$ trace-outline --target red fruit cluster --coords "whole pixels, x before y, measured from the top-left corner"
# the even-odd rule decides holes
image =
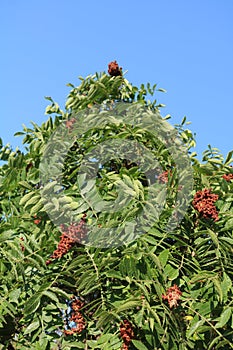
[[[160,174],[159,175],[157,179],[159,180],[157,181],[164,184],[168,182],[168,175],[169,171],[165,171]]]
[[[74,118],[70,118],[72,119],[66,120],[65,124],[67,129],[72,130],[73,129],[73,125],[76,121],[76,119]]]
[[[65,225],[61,225],[62,235],[60,236],[60,240],[57,248],[50,257],[52,259],[58,259],[64,256],[75,244],[75,243],[80,242],[85,238],[87,231],[85,224],[86,223],[85,219],[86,215],[85,213],[83,217],[78,224],[74,223],[73,223],[67,227]],[[53,260],[47,260],[45,265],[49,265],[52,261]]]
[[[34,219],[34,224],[38,225],[41,221],[41,218],[38,218],[35,214]]]
[[[181,297],[182,293],[177,285],[176,284],[173,286],[168,288],[165,295],[162,295],[162,299],[165,300],[167,300],[170,308],[176,307],[178,306],[178,302],[180,299],[180,295]]]
[[[226,181],[231,182],[229,181],[233,180],[233,174],[231,173],[227,174],[225,174],[222,176]]]
[[[121,76],[122,74],[122,67],[119,67],[118,63],[115,61],[113,61],[109,63],[108,66],[108,72],[110,76]]]
[[[80,301],[82,300],[76,299],[72,302],[71,306],[72,310],[71,312],[71,316],[69,320],[71,322],[75,322],[76,324],[76,326],[71,328],[72,329],[64,330],[64,334],[67,335],[72,335],[76,333],[81,333],[85,328],[86,324],[81,312],[80,313],[80,309],[84,306],[84,303]]]
[[[194,208],[205,218],[210,219],[211,217],[215,221],[219,220],[218,213],[216,208],[214,204],[218,199],[218,195],[216,194],[211,193],[211,189],[205,189],[203,190],[197,191],[194,197],[194,199],[192,203]]]
[[[134,336],[134,333],[131,322],[127,321],[129,320],[124,320],[120,325],[120,335],[123,340],[124,344],[123,345],[122,350],[128,350],[129,346],[129,345],[131,341]]]

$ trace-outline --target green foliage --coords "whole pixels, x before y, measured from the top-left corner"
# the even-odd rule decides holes
[[[193,152],[189,155],[193,170],[194,182],[193,197],[197,191],[209,188],[219,196],[216,205],[219,215],[219,221],[202,218],[191,203],[183,219],[175,230],[167,232],[165,226],[174,204],[178,183],[172,158],[160,142],[144,130],[120,122],[118,126],[108,121],[103,129],[94,129],[84,133],[80,139],[74,142],[67,155],[63,172],[64,197],[55,196],[61,190],[55,176],[42,188],[40,173],[40,160],[53,133],[62,122],[70,119],[74,113],[103,104],[110,106],[117,102],[138,103],[158,113],[161,106],[156,101],[150,102],[146,96],[154,94],[157,85],[138,88],[132,85],[122,76],[112,77],[103,73],[81,79],[79,87],[72,86],[67,100],[65,112],[48,96],[50,103],[45,112],[52,115],[40,126],[33,123],[32,128],[25,127],[18,135],[23,134],[26,151],[13,151],[9,145],[3,146],[0,152],[2,163],[0,167],[0,296],[0,349],[41,350],[97,349],[106,350],[120,350],[123,344],[118,327],[125,320],[130,320],[135,334],[128,349],[150,350],[155,349],[173,350],[180,349],[232,349],[233,307],[233,249],[233,181],[225,181],[223,174],[232,173],[232,151],[224,160],[219,151],[210,147],[204,154],[203,162],[199,162]],[[84,157],[92,148],[110,137],[118,138],[123,140],[133,138],[147,146],[156,156],[164,170],[174,170],[168,177],[167,196],[160,219],[149,231],[130,243],[111,248],[96,248],[75,243],[65,255],[47,265],[46,262],[57,247],[61,233],[48,214],[52,214],[58,221],[60,210],[69,217],[71,208],[79,219],[87,214],[87,221],[97,227],[104,225],[110,228],[116,226],[117,222],[138,212],[147,198],[147,185],[144,177],[135,164],[130,164],[125,160],[117,159],[106,162],[100,170],[96,182],[99,192],[94,208],[87,204],[83,194],[87,194],[93,198],[95,182],[87,179],[85,186],[79,192],[76,177]],[[85,330],[69,335],[64,334],[65,313],[69,314],[68,302],[75,296],[85,303],[80,312],[85,321]],[[105,213],[99,198],[109,201],[116,200],[124,207],[124,198],[117,197],[117,186],[121,186],[133,204],[125,209],[121,215]],[[178,285],[182,295],[177,307],[170,308],[163,297],[169,287]],[[189,150],[196,144],[190,129],[185,129],[186,118],[175,128]],[[46,192],[53,200],[45,204],[42,197]],[[131,235],[134,228],[128,225],[126,235]]]

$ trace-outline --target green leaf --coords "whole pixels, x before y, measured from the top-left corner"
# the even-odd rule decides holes
[[[25,210],[28,206],[38,203],[40,201],[41,197],[40,195],[34,194],[34,196],[29,199],[25,204],[24,206]]]
[[[19,287],[18,289],[12,290],[9,294],[9,300],[10,302],[14,302],[17,303],[21,293],[21,289]]]
[[[141,300],[137,300],[139,299],[135,300],[129,300],[125,302],[116,309],[116,313],[119,313],[126,310],[132,309],[136,307],[141,305]]]
[[[207,271],[203,271],[197,274],[192,278],[191,277],[190,283],[192,284],[197,282],[201,282],[201,281],[203,282],[211,278],[212,278],[216,277],[216,273],[214,272]]]
[[[136,348],[136,349],[141,350],[149,350],[141,341],[135,340],[133,338],[132,343]]]
[[[164,249],[159,255],[159,257],[158,257],[163,267],[165,267],[166,264],[169,256],[169,251],[168,249]]]
[[[223,275],[223,279],[220,285],[221,285],[221,289],[223,294],[223,297],[224,301],[227,301],[228,297],[228,293],[230,290],[232,286],[232,282],[230,277],[224,272]]]
[[[8,231],[3,231],[0,235],[0,243],[1,243],[8,240],[12,238],[12,237],[15,233],[15,231],[11,230],[6,230]]]
[[[174,268],[169,264],[167,264],[164,270],[165,275],[167,276],[169,280],[173,280],[177,278],[179,274],[179,269]]]
[[[109,278],[124,279],[119,271],[109,270],[111,271],[107,271],[105,275],[107,275],[105,276]]]
[[[62,345],[62,349],[64,350],[68,350],[72,348],[79,349],[84,349],[84,343],[80,342],[63,342]]]
[[[225,325],[229,320],[232,315],[232,309],[233,308],[229,307],[223,311],[219,319],[219,320],[215,326],[216,328],[220,328],[224,326],[225,326]]]
[[[219,240],[228,242],[229,243],[232,245],[233,245],[233,239],[229,237],[222,237],[220,238],[219,239]]]
[[[221,287],[221,284],[218,278],[213,278],[213,282],[215,286],[216,290],[218,293],[220,302],[222,303],[223,297],[223,291]]]
[[[232,218],[228,220],[225,225],[225,229],[230,230],[232,230],[233,228],[233,218]],[[222,240],[224,238],[223,236]]]
[[[219,248],[219,243],[216,233],[212,231],[212,230],[208,228],[207,231],[208,229],[208,233],[211,239],[217,248],[218,246]]]
[[[26,181],[20,181],[18,184],[24,188],[31,190],[33,189],[31,185]]]
[[[200,320],[196,322],[194,322],[194,323],[187,332],[187,338],[190,338],[193,334],[194,333],[195,333],[200,326],[204,324],[205,320],[201,320],[203,319]]]
[[[52,191],[57,184],[57,181],[53,181],[49,182],[46,184],[42,190],[43,195],[44,194],[50,192],[55,192],[53,191]]]
[[[233,157],[233,151],[230,151],[227,155],[226,159],[224,164],[231,164],[233,160],[232,155]]]
[[[157,245],[158,243],[158,241],[153,237],[147,234],[144,234],[142,237],[143,240],[151,244],[152,245]]]
[[[30,214],[31,216],[38,213],[44,206],[44,202],[42,198],[40,198],[40,200],[33,206],[32,207],[30,210]]]
[[[154,331],[154,327],[155,319],[150,317],[149,320],[150,330],[151,328],[152,332]]]
[[[87,202],[83,201],[79,201],[78,203],[78,207],[75,211],[74,213],[77,214],[85,212],[89,207],[89,204]]]
[[[82,195],[86,194],[87,193],[95,186],[96,180],[88,180],[85,185],[86,186],[81,186],[81,187],[80,191]]]
[[[59,301],[55,293],[54,293],[50,291],[47,290],[43,292],[43,296],[44,295],[48,297],[52,300],[56,302],[57,303],[59,303]]]
[[[63,290],[56,287],[50,287],[50,289],[53,293],[53,294],[55,293],[62,296],[63,298],[70,299],[70,296],[72,296]]]
[[[40,338],[38,342],[35,343],[35,348],[33,349],[38,350],[46,350],[47,348],[48,343],[48,339],[47,336],[42,333],[41,335],[40,333]]]
[[[40,286],[39,290],[28,299],[27,300],[25,304],[24,311],[25,315],[28,315],[33,313],[39,308],[41,300],[43,294],[50,285],[52,283],[48,282]]]
[[[29,324],[27,328],[25,329],[24,334],[25,335],[30,333],[34,331],[39,328],[40,324],[39,320],[35,321]]]
[[[24,309],[24,314],[27,315],[33,314],[39,307],[40,306],[41,298],[42,294],[37,292],[38,293],[36,293],[26,301]]]
[[[18,132],[14,133],[14,136],[20,136],[25,135],[25,132]]]
[[[33,192],[34,191],[30,192],[24,195],[21,199],[19,203],[20,206],[24,206],[24,204],[28,202],[30,198],[31,198],[36,194]]]

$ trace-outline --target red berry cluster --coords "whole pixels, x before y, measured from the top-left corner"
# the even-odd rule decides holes
[[[229,181],[233,180],[233,174],[231,173],[227,174],[225,174],[222,176],[226,181],[231,182]]]
[[[73,129],[73,125],[76,121],[76,119],[74,118],[70,118],[72,119],[66,120],[65,124],[67,129],[72,130]]]
[[[168,182],[168,175],[169,171],[165,171],[160,174],[159,175],[157,179],[159,180],[157,181],[164,184]]]
[[[34,224],[38,225],[41,221],[41,220],[40,216],[39,219],[35,214],[34,218],[34,222],[33,220]]]
[[[181,297],[182,293],[177,285],[176,284],[173,286],[168,288],[165,295],[162,295],[162,299],[165,300],[167,300],[170,308],[176,307],[178,306],[178,302],[180,299],[180,295]]]
[[[120,325],[120,335],[123,340],[124,344],[123,345],[122,350],[128,350],[129,346],[129,345],[131,341],[134,336],[134,333],[131,322],[127,321],[129,320],[124,320]]]
[[[211,218],[215,221],[219,220],[218,213],[216,208],[214,204],[218,199],[218,195],[216,194],[211,193],[211,190],[206,188],[203,190],[197,191],[194,197],[194,199],[192,203],[194,208],[205,218]]]
[[[76,244],[74,243],[80,242],[85,238],[87,231],[85,224],[86,223],[85,219],[86,215],[85,213],[83,217],[78,224],[74,223],[73,223],[67,227],[63,224],[60,226],[62,231],[62,235],[60,236],[60,240],[57,248],[46,262],[46,265],[48,265],[53,261],[51,260],[50,259],[57,259],[62,257]]]
[[[72,310],[71,312],[71,316],[69,320],[71,322],[75,322],[76,324],[76,326],[71,328],[71,329],[64,330],[64,334],[67,335],[72,335],[76,333],[80,333],[85,329],[86,325],[85,321],[80,310],[84,305],[84,303],[80,300],[76,298],[72,303],[71,306]]]
[[[109,63],[108,66],[108,72],[110,76],[121,76],[122,74],[122,67],[119,67],[118,63],[115,61],[113,61]]]

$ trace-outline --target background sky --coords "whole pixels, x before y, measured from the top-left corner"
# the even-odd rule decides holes
[[[16,131],[21,131],[23,123],[30,127],[30,120],[40,124],[48,118],[44,113],[46,107],[49,103],[43,96],[50,96],[63,107],[70,88],[66,87],[67,83],[79,84],[78,76],[85,76],[96,72],[107,71],[107,64],[113,60],[117,60],[124,71],[128,70],[126,78],[135,85],[149,82],[167,90],[166,94],[158,92],[156,96],[158,101],[167,107],[161,110],[162,115],[172,114],[171,124],[180,122],[185,115],[192,123],[189,127],[197,136],[197,150],[199,157],[209,144],[220,149],[225,156],[233,147],[232,135],[233,124],[233,0],[143,0],[121,0],[115,1],[97,0],[42,0],[38,1],[24,0],[2,0],[0,6],[0,23],[1,43],[0,66],[0,92],[1,106],[0,117],[1,123],[0,136],[5,144],[9,142],[14,147],[21,145],[22,139],[13,136]]]

